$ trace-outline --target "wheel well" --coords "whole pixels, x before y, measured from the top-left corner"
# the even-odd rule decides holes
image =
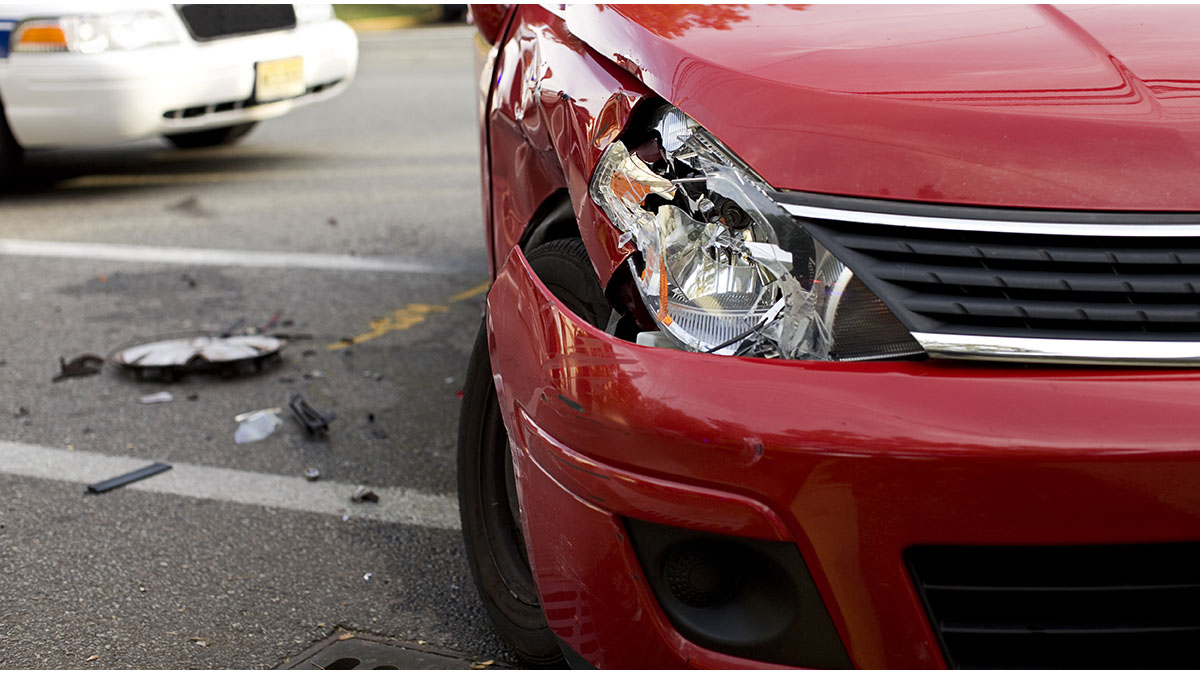
[[[523,252],[527,252],[540,245],[550,241],[581,236],[567,188],[562,188],[553,193],[539,206],[521,238],[519,245]]]

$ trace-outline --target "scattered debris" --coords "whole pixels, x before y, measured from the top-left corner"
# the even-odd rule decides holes
[[[215,371],[226,377],[235,375],[261,371],[267,362],[279,358],[279,352],[287,343],[277,338],[266,336],[243,336],[226,337],[205,336],[164,340],[122,349],[113,355],[113,360],[127,368],[134,370],[143,377],[157,377],[171,382],[181,374],[205,371]]]
[[[276,311],[266,322],[257,329],[259,333],[265,333],[275,326],[279,321],[282,315],[281,311]]]
[[[325,377],[325,375],[322,371],[318,370],[313,370],[308,372],[304,373],[303,377],[306,379],[321,379]]]
[[[180,278],[187,284],[189,288],[196,288],[197,284],[197,280],[188,273],[183,273]]]
[[[52,382],[58,382],[68,378],[89,376],[100,373],[104,359],[94,354],[88,353],[67,361],[60,356],[60,373],[53,378]]]
[[[331,412],[323,414],[314,409],[304,398],[302,394],[295,394],[289,401],[289,408],[296,419],[305,429],[310,438],[319,432],[328,432],[328,424],[336,418],[335,413]]]
[[[306,349],[301,352],[301,356],[305,358],[310,358],[316,355],[316,350],[312,349]],[[4,365],[1,362],[0,365]]]
[[[486,661],[478,662],[474,662],[470,665],[470,669],[475,670],[485,669],[495,664],[495,660],[488,660]]]
[[[191,637],[189,640],[198,646],[202,647],[206,647],[210,646],[212,642],[209,638],[197,637]]]
[[[158,462],[137,470],[97,483],[86,486],[88,493],[99,494],[154,475],[172,469],[171,464]]]
[[[174,397],[170,392],[164,391],[142,396],[139,401],[144,404],[166,403],[174,401]]]
[[[203,217],[208,217],[212,215],[211,211],[201,205],[199,197],[193,195],[187,197],[180,201],[166,207],[167,210],[181,212],[190,216]]]
[[[355,634],[347,632],[338,636],[337,640],[342,641],[353,638]]]
[[[456,379],[452,376],[444,378],[444,383],[446,384],[452,384],[455,380]]]
[[[336,227],[340,223],[336,217],[331,216],[327,218],[326,223],[327,225]]]
[[[460,389],[455,392],[456,397],[460,399],[464,398],[464,390]]]
[[[369,489],[364,485],[359,485],[351,497],[351,501],[355,503],[361,503],[366,502],[379,503],[379,496],[373,491]]]
[[[192,392],[194,393],[190,393],[185,397],[190,401],[194,401],[198,400],[199,396],[198,393]]]
[[[30,409],[24,406],[19,406],[12,414],[14,418],[21,418],[30,416]]]
[[[381,373],[373,371],[368,370],[364,370],[362,373],[363,378],[372,379],[376,381],[381,381],[383,377]]]
[[[314,467],[309,467],[304,472],[304,476],[307,480],[311,482],[316,481],[321,477],[321,473],[318,469]]]
[[[84,661],[89,662],[90,662],[98,660],[101,657],[97,654],[95,655],[90,656]]]
[[[283,411],[279,408],[271,408],[239,414],[235,418],[239,425],[235,433],[235,443],[241,444],[261,441],[270,436],[283,422],[278,415]]]
[[[373,437],[382,440],[390,438],[387,432],[378,428],[373,428],[371,432]]]
[[[374,573],[368,572],[363,575],[364,582],[365,581],[370,581],[373,576],[373,574]]]
[[[346,522],[350,520],[350,516],[347,514],[343,514],[342,517],[342,522]]]

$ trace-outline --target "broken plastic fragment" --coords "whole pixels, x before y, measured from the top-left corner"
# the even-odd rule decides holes
[[[87,492],[94,494],[99,494],[157,474],[172,469],[171,465],[164,463],[155,463],[142,468],[101,482],[92,484],[87,486]]]
[[[225,337],[205,336],[164,340],[122,349],[112,356],[114,361],[128,368],[144,373],[148,371],[165,376],[178,372],[191,372],[218,369],[227,369],[239,364],[249,364],[259,371],[268,359],[276,356],[286,343],[274,337],[253,335],[241,335]],[[228,370],[232,374],[238,371]]]
[[[306,469],[304,473],[304,477],[309,481],[315,481],[319,479],[321,475],[320,471],[316,467],[311,467]]]
[[[143,396],[140,398],[140,402],[144,404],[150,404],[172,402],[174,399],[173,395],[169,392],[165,391],[155,393]]]
[[[368,572],[363,575],[364,582],[365,581],[370,581],[373,576],[372,572]]]
[[[60,373],[53,378],[52,382],[58,382],[68,378],[87,376],[97,374],[101,371],[104,359],[96,355],[88,353],[79,356],[68,362],[60,356]]]
[[[359,485],[351,497],[351,501],[357,503],[369,502],[378,503],[379,501],[379,496],[373,491],[363,485]]]
[[[239,426],[235,433],[235,442],[241,444],[261,441],[269,436],[282,424],[282,420],[277,414],[281,412],[281,408],[272,408],[240,414],[234,420],[239,422]]]
[[[323,414],[314,409],[300,394],[295,394],[289,402],[289,408],[295,418],[305,429],[308,435],[312,436],[319,432],[327,432],[329,423],[337,417],[333,412]]]

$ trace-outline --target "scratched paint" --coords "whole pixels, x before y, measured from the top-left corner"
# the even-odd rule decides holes
[[[370,330],[352,338],[347,338],[327,345],[328,350],[335,351],[347,348],[382,336],[392,332],[407,330],[425,321],[432,314],[449,312],[448,305],[475,297],[487,291],[490,285],[488,281],[449,297],[446,304],[436,305],[417,303],[410,303],[405,308],[393,310],[389,316],[370,320]]]

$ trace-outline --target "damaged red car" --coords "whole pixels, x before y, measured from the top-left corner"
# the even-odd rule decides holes
[[[460,428],[459,491],[467,550],[482,600],[501,635],[529,662],[628,668],[1198,667],[1200,630],[1200,41],[1200,10],[1193,6],[846,6],[517,5],[477,7],[484,216],[492,283],[469,374]]]

